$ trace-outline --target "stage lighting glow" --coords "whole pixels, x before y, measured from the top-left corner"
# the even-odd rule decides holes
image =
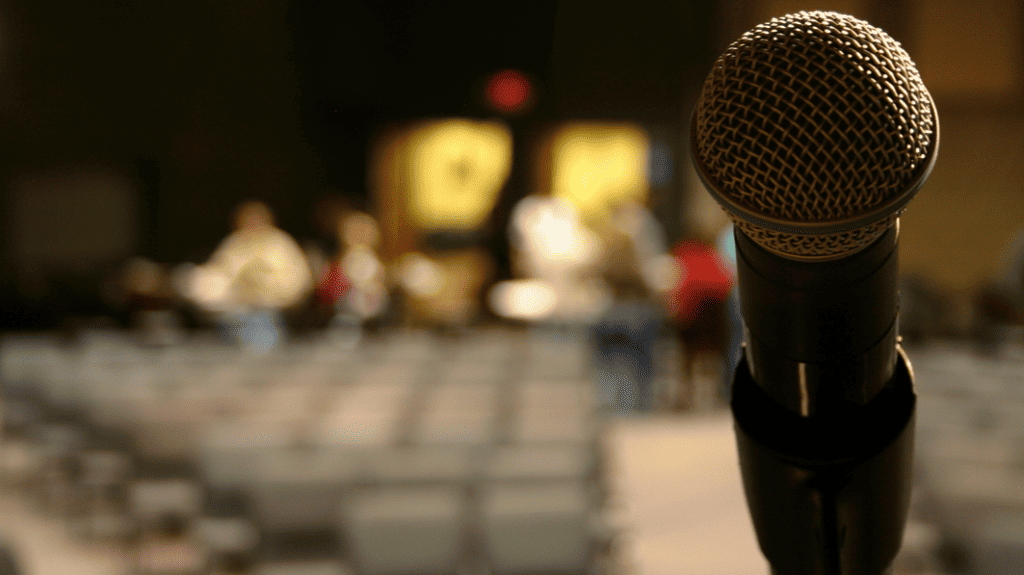
[[[555,134],[553,143],[552,192],[555,197],[563,198],[575,204],[587,219],[605,213],[609,206],[626,201],[644,202],[649,188],[648,159],[649,144],[647,135],[640,127],[630,124],[574,123],[566,126]]]
[[[519,111],[528,101],[532,92],[531,84],[526,76],[516,70],[504,70],[492,76],[487,86],[487,97],[492,106],[500,111],[509,113]]]
[[[551,316],[555,310],[558,302],[557,294],[554,288],[548,282],[541,280],[511,280],[497,283],[490,292],[488,300],[493,311],[500,316],[515,319],[537,321]]]
[[[421,228],[431,230],[465,230],[476,229],[485,223],[510,172],[512,159],[512,139],[510,130],[500,122],[479,122],[467,120],[445,120],[426,124],[415,131],[411,139],[409,156],[410,192],[409,210],[414,222]]]

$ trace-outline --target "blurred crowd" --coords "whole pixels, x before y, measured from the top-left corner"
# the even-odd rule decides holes
[[[119,304],[143,344],[161,346],[181,341],[188,327],[216,328],[220,337],[255,355],[264,354],[291,338],[326,337],[351,347],[373,331],[389,326],[424,327],[451,334],[483,322],[503,322],[512,326],[543,325],[586,332],[593,341],[595,374],[603,401],[610,410],[626,413],[663,407],[682,410],[692,407],[694,382],[713,380],[719,399],[724,401],[740,339],[738,308],[735,292],[731,225],[716,238],[691,236],[669,247],[657,218],[640,202],[624,199],[588,218],[570,201],[547,195],[528,195],[513,208],[508,231],[513,277],[497,279],[492,254],[478,245],[432,236],[420,250],[409,250],[387,260],[381,253],[382,234],[378,220],[366,211],[345,207],[333,211],[334,247],[315,242],[301,243],[276,225],[272,208],[259,200],[240,204],[231,218],[232,230],[205,262],[172,265],[137,257],[127,262],[116,281]],[[671,393],[670,405],[660,404],[651,383],[655,368],[653,346],[666,337],[681,342],[680,388]]]
[[[551,194],[530,194],[516,203],[509,214],[507,234],[511,274],[498,274],[493,250],[464,229],[422,231],[414,247],[388,251],[379,219],[342,201],[316,214],[333,236],[327,240],[299,242],[276,224],[273,209],[262,201],[244,201],[229,218],[232,229],[205,262],[175,264],[134,257],[125,263],[107,289],[125,321],[146,345],[172,345],[194,328],[216,329],[220,337],[258,356],[293,338],[326,337],[348,347],[386,327],[425,327],[452,335],[480,323],[499,322],[512,326],[541,325],[581,330],[593,341],[595,380],[606,407],[620,413],[658,409],[690,410],[697,385],[712,386],[719,401],[725,402],[742,339],[732,226],[728,224],[714,234],[691,232],[670,246],[658,219],[642,202],[629,198],[610,201],[600,210],[582,210],[576,201]],[[982,354],[999,354],[1007,343],[1017,341],[1024,318],[1024,233],[1008,242],[1000,270],[960,304],[923,277],[910,275],[901,279],[901,334],[905,345],[917,345],[937,337],[968,337]],[[678,385],[667,393],[651,384],[656,372],[654,346],[668,340],[679,346]]]

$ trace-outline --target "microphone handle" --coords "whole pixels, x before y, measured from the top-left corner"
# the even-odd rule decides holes
[[[744,328],[745,351],[754,380],[781,405],[803,416],[828,415],[868,403],[892,377],[896,364],[898,301],[898,222],[869,246],[851,256],[827,262],[796,261],[769,252],[737,229],[735,233],[739,292]]]
[[[746,336],[744,355],[735,371],[731,404],[745,494],[761,550],[778,575],[878,575],[886,573],[899,550],[909,508],[914,437],[915,397],[910,363],[897,343],[897,227],[893,227],[874,243],[853,256],[829,262],[803,262],[786,259],[766,251],[740,232],[736,233],[739,286]]]

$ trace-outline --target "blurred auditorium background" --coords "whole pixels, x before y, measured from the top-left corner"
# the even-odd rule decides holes
[[[1024,90],[1024,7],[1013,0],[565,0],[510,3],[304,0],[140,1],[2,0],[0,8],[0,379],[3,393],[0,453],[0,543],[24,574],[572,574],[766,573],[743,499],[727,401],[730,366],[739,345],[729,222],[700,185],[688,157],[689,114],[713,60],[741,33],[775,16],[815,8],[849,13],[884,29],[906,47],[938,105],[942,145],[932,177],[901,218],[901,329],[920,393],[914,505],[895,574],[1020,573],[1024,568]]]

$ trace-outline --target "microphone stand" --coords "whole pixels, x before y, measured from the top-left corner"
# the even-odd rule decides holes
[[[772,383],[764,383],[764,377],[781,375],[785,361],[747,330],[743,356],[735,372],[731,402],[744,490],[760,547],[771,566],[771,575],[886,575],[901,546],[910,500],[916,402],[911,365],[896,341],[894,322],[887,335],[868,349],[861,366],[846,373],[827,371],[808,389],[801,366],[799,390],[783,392],[787,382],[775,377]],[[863,303],[857,298],[839,298],[822,325],[844,326],[846,322],[836,320],[856,316],[866,308],[887,308],[878,301]],[[741,282],[753,273],[747,259],[761,257],[750,240],[737,232],[737,258]],[[787,321],[744,306],[744,324],[764,333],[765,321]],[[862,257],[883,262],[856,285],[870,284],[888,268],[895,269],[894,256],[868,254]],[[896,356],[892,372],[872,370],[880,350]],[[896,246],[895,230],[864,252],[883,252],[886,244]],[[751,373],[751,364],[762,370],[760,384]],[[884,303],[892,298],[884,293],[874,298]],[[836,266],[860,265],[852,262],[835,262]],[[779,300],[779,294],[766,294],[771,301]]]

